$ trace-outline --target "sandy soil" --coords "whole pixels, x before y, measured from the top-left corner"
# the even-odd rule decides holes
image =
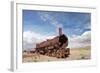
[[[40,62],[49,61],[47,62],[52,61],[63,61],[72,60],[76,60],[89,59],[91,58],[91,49],[88,45],[88,47],[82,48],[78,48],[72,49],[71,48],[69,57],[63,59],[59,59],[55,57],[51,57],[43,55],[32,54],[30,53],[23,53],[23,60],[24,64],[26,62]]]

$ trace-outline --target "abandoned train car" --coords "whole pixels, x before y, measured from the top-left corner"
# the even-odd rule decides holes
[[[68,38],[64,33],[63,35],[62,28],[59,28],[59,35],[57,36],[52,39],[47,39],[47,40],[40,43],[36,44],[36,53],[38,53],[44,55],[55,57],[60,58],[65,58],[69,56],[70,54],[70,48],[66,48],[68,45]]]

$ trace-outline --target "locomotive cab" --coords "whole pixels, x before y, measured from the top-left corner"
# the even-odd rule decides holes
[[[60,46],[61,46],[65,43],[68,43],[68,38],[63,34],[60,36],[59,37]],[[69,44],[65,45],[68,46],[68,45]]]

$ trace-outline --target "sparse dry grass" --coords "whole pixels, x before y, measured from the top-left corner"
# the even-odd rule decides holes
[[[52,61],[61,61],[74,60],[80,60],[84,59],[82,60],[86,59],[90,59],[91,57],[91,48],[89,45],[88,47],[82,48],[78,48],[72,49],[70,50],[70,54],[68,58],[63,59],[59,59],[55,57],[51,57],[43,55],[39,55],[32,53],[34,54],[28,53],[23,53],[23,60],[24,64],[26,62],[40,62],[49,61],[47,62]]]
[[[71,54],[68,59],[69,60],[77,60],[86,59],[90,59],[91,57],[91,47],[87,46],[89,47],[81,48],[79,48],[71,49],[70,53],[71,51]]]

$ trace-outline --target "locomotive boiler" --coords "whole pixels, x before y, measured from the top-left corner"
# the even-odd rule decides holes
[[[59,28],[59,35],[51,39],[47,39],[47,40],[42,42],[38,44],[36,44],[36,53],[49,56],[54,57],[61,58],[65,58],[69,56],[70,54],[70,50],[71,49],[67,48],[68,44],[68,38],[64,33],[63,35],[62,28]]]

